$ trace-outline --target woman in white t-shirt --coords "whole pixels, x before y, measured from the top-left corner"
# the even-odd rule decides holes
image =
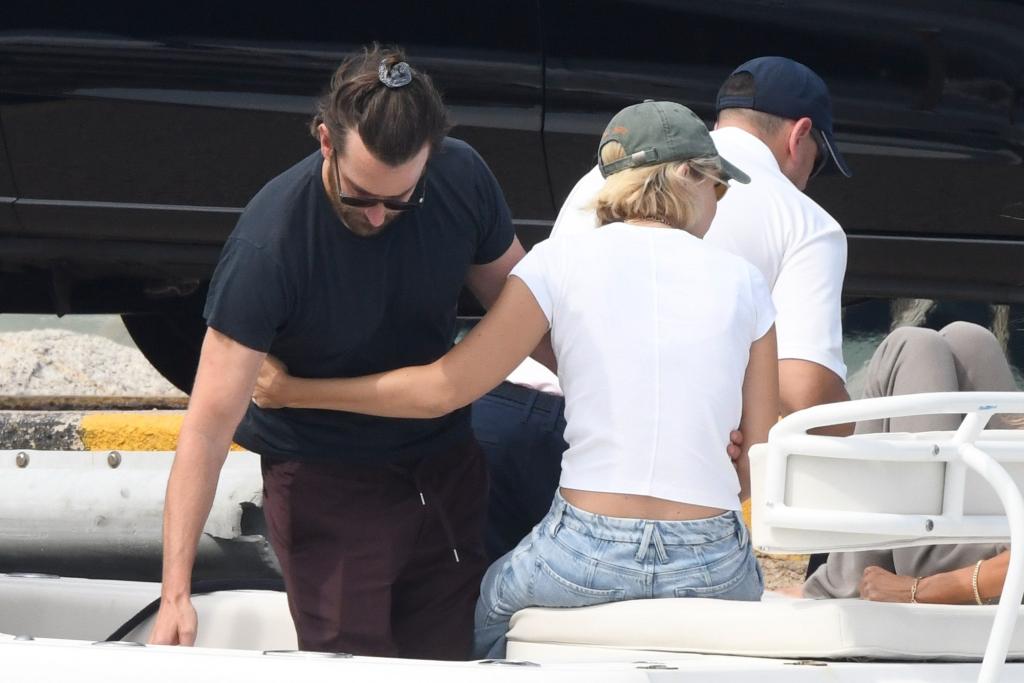
[[[503,657],[508,621],[515,612],[528,606],[575,607],[626,599],[665,597],[712,597],[757,601],[764,582],[738,509],[749,493],[748,445],[764,441],[778,414],[777,362],[771,296],[759,272],[740,258],[701,242],[730,179],[748,183],[747,175],[719,156],[703,122],[687,108],[668,102],[647,102],[624,109],[611,121],[600,143],[600,164],[607,181],[595,204],[601,228],[584,234],[549,240],[538,245],[514,268],[497,302],[466,338],[435,363],[351,379],[298,379],[269,368],[261,376],[254,399],[261,405],[344,410],[393,417],[436,417],[466,405],[494,387],[550,333],[566,402],[566,442],[559,488],[549,513],[518,546],[491,566],[484,578],[476,613],[475,654],[479,657]],[[726,454],[730,431],[738,427],[746,435],[744,451],[734,463]]]

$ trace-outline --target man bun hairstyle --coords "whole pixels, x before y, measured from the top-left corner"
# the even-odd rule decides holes
[[[319,140],[319,124],[324,124],[329,131],[333,147],[336,151],[343,151],[348,130],[357,130],[367,149],[380,161],[391,166],[397,166],[411,159],[426,145],[435,150],[452,126],[441,97],[429,76],[409,66],[403,50],[397,47],[382,47],[375,43],[363,51],[344,60],[335,72],[327,90],[320,99],[310,127],[311,134]]]

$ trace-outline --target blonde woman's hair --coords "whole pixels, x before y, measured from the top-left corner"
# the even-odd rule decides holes
[[[687,230],[697,223],[697,206],[694,200],[695,187],[699,182],[709,181],[704,175],[717,175],[722,170],[717,158],[705,157],[682,161],[676,161],[622,170],[608,177],[596,198],[594,206],[599,225],[629,220],[654,219],[676,228]],[[616,141],[609,141],[600,150],[601,161],[604,165],[625,157],[625,149]]]

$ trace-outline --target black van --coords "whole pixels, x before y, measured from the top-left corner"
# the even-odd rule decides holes
[[[189,388],[204,327],[200,315],[207,279],[243,205],[267,180],[315,149],[307,130],[313,102],[342,56],[372,41],[400,44],[442,87],[458,125],[454,133],[480,150],[503,186],[526,246],[543,238],[569,189],[593,163],[596,137],[615,110],[646,98],[678,100],[711,121],[716,88],[735,66],[756,55],[781,54],[805,63],[822,75],[833,94],[837,136],[855,178],[820,177],[808,191],[842,223],[849,236],[848,302],[905,297],[1012,304],[1024,302],[1024,2],[964,0],[722,0],[713,3],[679,0],[403,0],[386,3],[334,3],[140,2],[50,3],[14,0],[0,12],[0,312],[120,313],[144,354],[176,385]]]

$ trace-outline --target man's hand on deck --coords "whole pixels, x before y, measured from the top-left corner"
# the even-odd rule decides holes
[[[159,645],[179,645],[190,646],[194,645],[197,633],[197,615],[189,597],[185,597],[177,600],[162,599],[153,629],[149,637],[148,643]]]

